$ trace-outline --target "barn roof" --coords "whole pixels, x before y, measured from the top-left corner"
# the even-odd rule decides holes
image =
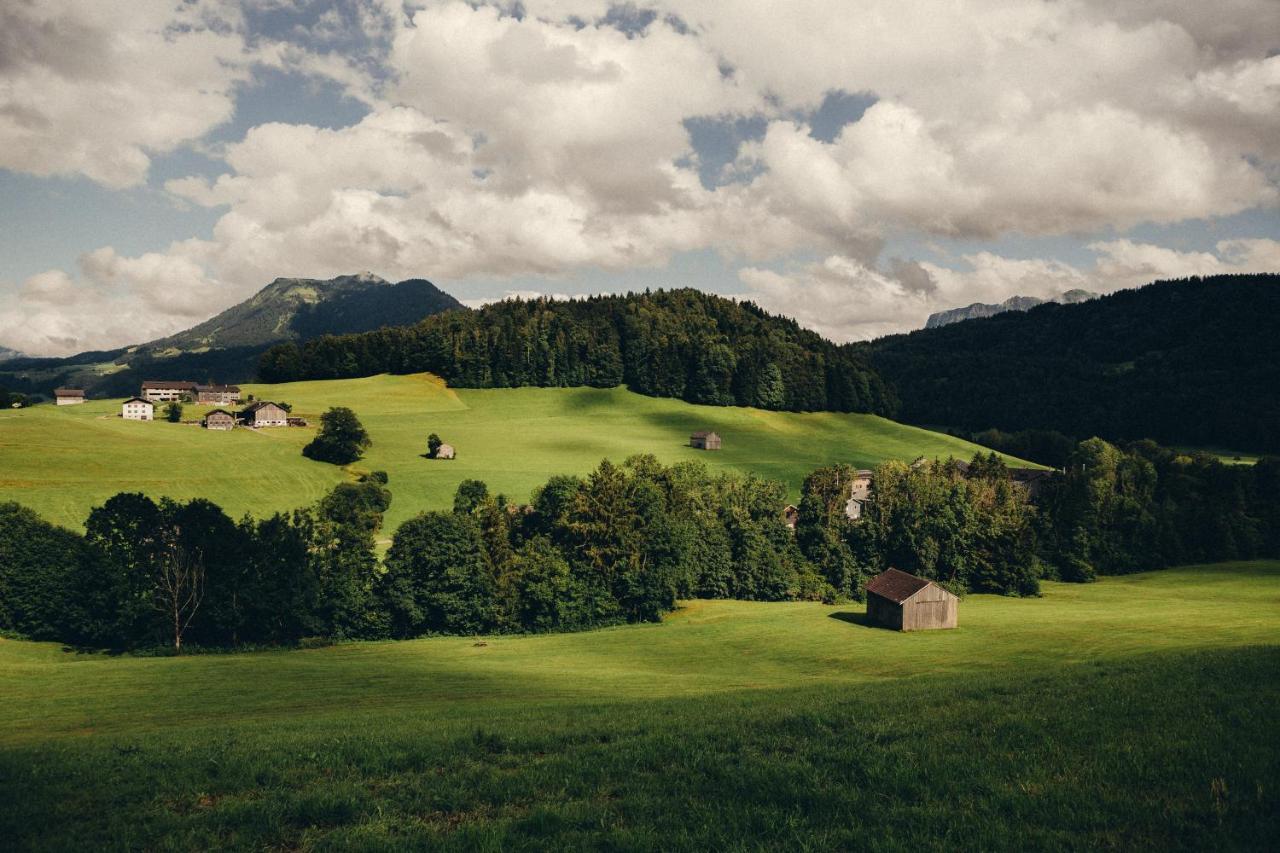
[[[241,410],[241,414],[252,414],[268,406],[273,406],[277,408],[281,408],[279,405],[271,401],[258,401]]]
[[[692,433],[692,438],[705,438],[716,435],[715,431],[700,430]]]
[[[241,389],[235,385],[207,384],[209,385],[197,385],[195,389],[199,392],[228,393],[239,393]]]
[[[187,381],[145,380],[142,384],[142,390],[166,390],[170,389],[181,390],[194,390],[197,386],[196,382]]]
[[[215,415],[222,415],[228,418],[234,419],[234,415],[232,413],[220,408],[212,410],[206,414],[206,419]]]
[[[54,390],[55,397],[81,397],[85,396],[85,391],[81,389],[61,387]]]
[[[869,581],[866,587],[866,591],[896,603],[902,603],[925,587],[930,585],[931,581],[924,579],[896,569],[890,568]]]

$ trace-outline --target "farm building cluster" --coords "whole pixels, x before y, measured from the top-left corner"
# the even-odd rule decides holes
[[[140,395],[124,401],[121,407],[121,417],[126,420],[141,421],[155,421],[155,404],[188,401],[209,405],[233,405],[241,403],[241,388],[233,385],[201,384],[184,381],[160,380],[148,380],[143,382]],[[304,419],[291,417],[285,406],[269,401],[256,401],[238,411],[218,407],[205,414],[199,424],[209,430],[230,430],[237,427],[264,428],[308,425]]]
[[[845,491],[845,515],[851,522],[862,518],[867,507],[873,498],[873,470],[859,469],[852,472]],[[1014,485],[1025,490],[1029,497],[1035,498],[1048,483],[1054,471],[1019,467],[1008,467],[1009,478]],[[799,507],[789,504],[783,510],[783,518],[788,527],[794,529],[799,521]],[[962,460],[949,460],[963,474],[967,474],[971,466]],[[917,469],[934,463],[924,457],[918,457],[910,466]]]

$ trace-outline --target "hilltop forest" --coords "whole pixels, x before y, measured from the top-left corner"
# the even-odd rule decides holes
[[[1076,438],[1097,435],[1120,440],[1153,439],[1167,444],[1213,446],[1262,451],[1280,451],[1280,274],[1206,277],[1156,283],[1072,306],[1052,304],[883,339],[860,346],[870,362],[901,399],[898,419],[965,430],[1054,430]]]
[[[749,302],[741,303],[689,289],[568,300],[501,301],[474,311],[452,311],[432,316],[415,325],[279,345],[265,353],[258,368],[261,380],[274,383],[306,379],[350,378],[383,373],[434,372],[456,387],[577,386],[611,387],[622,384],[639,393],[712,405],[743,405],[775,410],[867,412],[891,416],[895,408],[894,397],[856,349],[835,344],[785,318],[770,315]]]

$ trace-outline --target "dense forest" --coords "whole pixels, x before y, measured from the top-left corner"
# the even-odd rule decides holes
[[[1050,305],[882,339],[859,347],[900,399],[899,419],[966,430],[1051,430],[1074,436],[1100,435],[1115,440],[1153,439],[1166,444],[1212,446],[1268,451],[1280,449],[1280,275],[1237,275],[1160,282],[1076,305]]]
[[[574,386],[610,387],[622,384],[639,393],[713,405],[746,405],[778,410],[803,411],[828,410],[893,414],[895,399],[854,348],[837,346],[790,320],[770,315],[751,304],[684,289],[573,300],[507,300],[473,311],[454,311],[432,316],[415,325],[279,345],[266,352],[260,363],[259,376],[265,382],[356,377],[381,373],[435,372],[456,387]]]
[[[385,557],[378,559],[375,540],[392,497],[385,474],[339,485],[314,506],[264,519],[234,521],[206,499],[182,503],[123,492],[91,511],[83,535],[50,525],[19,504],[0,504],[0,632],[86,647],[127,649],[271,646],[346,639],[575,630],[658,619],[686,598],[842,601],[861,598],[868,579],[891,565],[937,581],[955,591],[1037,595],[1042,578],[1072,581],[1188,563],[1280,555],[1280,458],[1239,467],[1141,442],[1123,448],[1092,438],[1075,446],[1064,468],[1033,501],[994,454],[912,465],[890,460],[875,470],[872,498],[858,521],[843,512],[852,470],[843,464],[817,469],[805,480],[795,531],[783,523],[783,485],[749,476],[710,472],[698,461],[665,466],[651,456],[635,456],[618,465],[605,461],[586,477],[553,476],[526,505],[514,505],[476,480],[461,483],[450,511],[423,512],[396,529]]]

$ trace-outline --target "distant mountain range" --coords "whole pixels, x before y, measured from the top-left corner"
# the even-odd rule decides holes
[[[1009,311],[1026,311],[1048,302],[1063,304],[1076,304],[1097,298],[1099,294],[1081,289],[1073,289],[1047,300],[1029,296],[1014,296],[1000,303],[974,303],[968,306],[934,313],[928,317],[925,328],[931,329],[967,320],[990,317]]]
[[[142,378],[189,379],[195,381],[246,382],[254,377],[259,355],[273,345],[291,341],[304,341],[327,334],[346,334],[414,323],[430,315],[464,307],[456,299],[422,278],[392,283],[368,272],[329,279],[277,278],[252,297],[187,330],[161,339],[106,352],[84,353],[64,359],[9,356],[0,367],[0,386],[26,393],[47,393],[59,385],[85,388],[92,395],[115,395],[135,392]]]
[[[15,350],[0,345],[0,361],[4,361],[12,359],[25,357],[23,354]]]

